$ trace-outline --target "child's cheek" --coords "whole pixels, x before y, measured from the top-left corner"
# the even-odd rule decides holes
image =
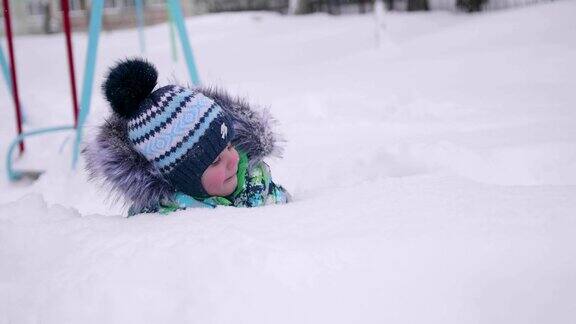
[[[220,167],[216,169],[215,169],[212,175],[211,184],[211,186],[215,189],[221,187],[225,180],[225,172],[224,168]]]
[[[219,187],[220,186],[222,186],[225,181],[226,177],[224,176],[226,175],[225,170],[224,168],[220,168],[219,170],[217,179]]]
[[[215,191],[216,187],[215,185],[217,181],[216,180],[216,174],[213,170],[209,170],[204,174],[202,182],[205,190],[210,194],[211,194]]]
[[[205,175],[204,175],[202,180],[204,188],[209,195],[220,195],[226,179],[226,171],[224,167],[219,166],[217,167],[213,167],[206,171]]]

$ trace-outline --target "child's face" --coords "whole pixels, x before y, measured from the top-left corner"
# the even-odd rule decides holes
[[[201,182],[204,189],[210,196],[227,196],[233,193],[237,185],[237,179],[236,174],[238,166],[239,156],[235,148],[230,143],[219,155],[215,160],[204,172],[201,178]]]

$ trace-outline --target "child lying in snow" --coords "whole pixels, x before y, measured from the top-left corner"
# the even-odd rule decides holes
[[[131,207],[128,215],[146,212],[169,212],[190,207],[213,207],[220,205],[243,207],[251,207],[289,202],[290,196],[286,190],[272,182],[269,167],[261,160],[266,156],[279,155],[280,151],[276,144],[276,136],[271,129],[272,119],[266,111],[260,112],[252,110],[246,102],[232,98],[222,91],[208,88],[186,88],[175,85],[168,85],[153,91],[157,80],[157,72],[154,66],[140,59],[130,59],[121,62],[112,68],[103,86],[103,91],[114,112],[101,127],[95,139],[87,144],[83,151],[86,161],[86,167],[93,179],[100,178]]]

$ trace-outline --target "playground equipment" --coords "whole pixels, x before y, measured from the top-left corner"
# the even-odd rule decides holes
[[[16,146],[20,146],[20,153],[24,153],[24,138],[54,132],[75,130],[75,138],[72,157],[72,168],[76,167],[77,162],[80,151],[80,147],[84,125],[89,113],[93,84],[98,42],[101,28],[104,0],[93,0],[91,4],[91,10],[88,33],[88,45],[84,72],[85,70],[81,97],[80,108],[78,109],[71,38],[71,30],[70,26],[68,0],[61,0],[64,28],[66,35],[67,53],[70,72],[70,79],[74,110],[74,125],[67,125],[40,129],[27,132],[22,132],[22,121],[17,89],[16,76],[12,42],[12,33],[10,23],[10,13],[8,0],[2,0],[4,8],[7,38],[9,43],[11,79],[4,75],[13,96],[17,113],[18,135],[9,146],[6,159],[6,167],[9,180],[14,181],[26,177],[38,178],[40,172],[15,171],[12,166],[12,153]],[[167,0],[167,8],[172,21],[176,27],[192,84],[199,84],[199,79],[190,43],[188,37],[181,8],[178,0]],[[143,17],[142,0],[136,0],[141,51],[144,52]],[[5,61],[0,47],[0,64]],[[3,64],[3,72],[8,68]]]
[[[17,131],[20,136],[22,133],[22,116],[20,107],[20,103],[18,93],[18,89],[16,75],[16,66],[15,61],[13,41],[12,37],[11,18],[9,12],[9,0],[3,0],[3,6],[5,14],[5,28],[7,37],[9,58],[10,60],[10,78],[6,77],[6,81],[10,84],[9,88],[12,92],[12,96],[14,103],[16,111],[17,125]],[[25,148],[23,141],[19,143],[20,153],[22,154]],[[5,62],[5,58],[1,61]]]

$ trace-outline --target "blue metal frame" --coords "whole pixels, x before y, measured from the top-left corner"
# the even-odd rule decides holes
[[[182,12],[180,4],[178,0],[167,0],[169,9],[171,13],[178,31],[180,40],[188,68],[190,77],[193,84],[197,85],[200,84],[200,81],[196,67],[195,60],[193,55],[192,50],[187,33]]]
[[[145,49],[144,26],[145,25],[144,20],[143,4],[143,0],[135,0],[135,1],[137,20],[139,39],[140,49],[142,54],[145,54],[146,50]]]
[[[3,75],[8,88],[9,92],[12,93],[12,83],[8,64],[4,54],[4,51],[2,46],[0,43],[0,68],[2,69],[2,73]]]
[[[74,145],[73,151],[72,168],[75,168],[78,160],[80,149],[80,145],[82,138],[83,127],[88,115],[90,108],[95,67],[98,43],[101,27],[104,0],[94,0],[92,3],[89,30],[89,37],[84,76],[81,103],[78,121],[78,125],[76,131],[76,139]]]
[[[14,181],[18,180],[22,178],[23,173],[18,171],[13,170],[11,157],[14,150],[18,145],[25,138],[38,135],[54,132],[69,130],[73,130],[75,126],[72,125],[68,126],[63,126],[46,128],[28,132],[24,132],[17,136],[11,143],[8,150],[6,158],[6,168],[9,180]]]
[[[171,49],[173,63],[178,61],[178,57],[176,45],[175,34],[174,19],[170,10],[167,7],[167,12],[169,19],[169,30]]]
[[[6,59],[2,45],[0,43],[0,68],[2,69],[2,73],[4,77],[8,90],[11,96],[13,96],[13,86],[11,77],[10,72],[10,68]],[[26,111],[23,106],[21,101],[20,104],[21,104],[20,108],[21,112],[22,123],[25,124],[27,119],[26,116]]]

